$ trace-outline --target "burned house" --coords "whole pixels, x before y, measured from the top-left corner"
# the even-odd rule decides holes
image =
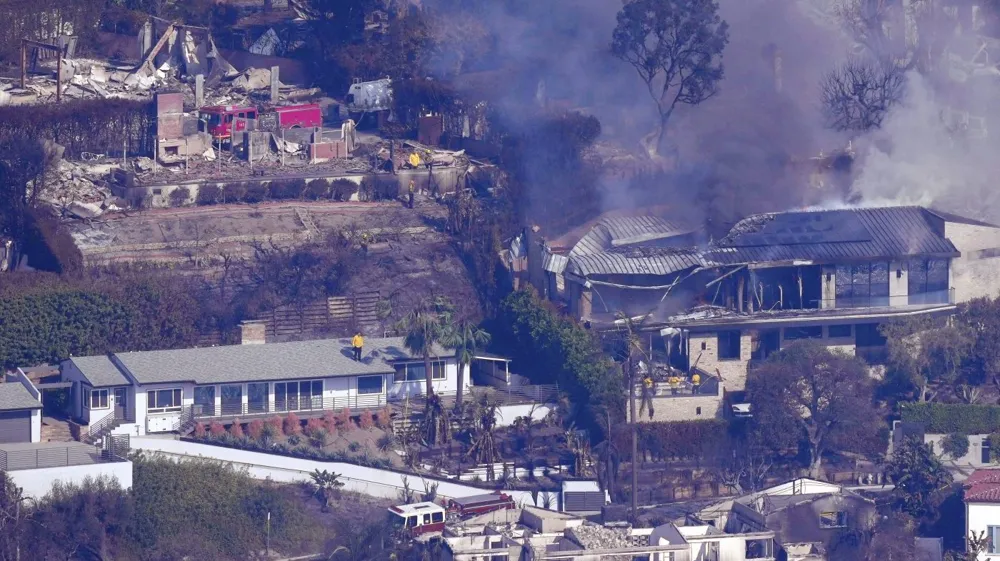
[[[698,526],[705,525],[733,534],[742,534],[754,532],[773,532],[777,558],[818,561],[827,559],[829,550],[846,534],[855,530],[869,528],[877,515],[875,501],[839,485],[804,478],[800,478],[757,492],[730,499],[708,507],[675,523]]]
[[[561,247],[527,231],[528,279],[547,298],[564,306],[568,313],[602,332],[620,327],[615,314],[622,312],[641,321],[654,362],[661,362],[681,372],[718,379],[727,391],[743,391],[751,367],[795,340],[816,339],[829,348],[855,354],[876,365],[885,359],[885,343],[878,326],[895,318],[921,314],[943,317],[954,312],[957,303],[996,292],[1000,285],[987,272],[1000,250],[1000,227],[925,208],[912,206],[771,213],[751,216],[737,223],[724,238],[705,242],[699,229],[654,217],[612,217],[599,220],[573,244]]]

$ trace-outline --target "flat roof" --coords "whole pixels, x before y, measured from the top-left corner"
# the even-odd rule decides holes
[[[40,402],[32,396],[24,386],[18,382],[7,382],[0,385],[0,411],[6,411],[32,409],[40,409],[42,406]]]
[[[441,511],[445,510],[442,506],[432,502],[421,502],[412,504],[396,505],[390,507],[390,510],[404,515],[421,513],[426,512]]]
[[[394,361],[416,360],[406,348],[402,337],[365,338],[363,359],[359,362],[354,360],[350,338],[346,338],[261,344],[233,345],[188,349],[116,353],[115,357],[140,384],[154,384],[180,382],[192,382],[198,384],[211,384],[366,375],[382,375],[395,373]],[[438,345],[431,357],[436,359],[450,358],[453,353]]]
[[[562,492],[602,492],[597,481],[589,480],[574,481],[569,480],[563,481]]]

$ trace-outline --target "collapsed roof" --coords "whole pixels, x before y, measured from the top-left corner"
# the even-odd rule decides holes
[[[843,260],[887,259],[905,257],[957,257],[960,253],[944,233],[944,222],[971,223],[968,219],[916,206],[807,210],[753,215],[737,223],[725,238],[698,245],[699,228],[654,217],[612,217],[599,220],[564,256],[548,251],[543,261],[544,270],[555,273],[567,272],[583,277],[594,275],[668,275],[690,269],[773,262],[831,262]],[[990,224],[975,223],[980,226],[997,227]]]

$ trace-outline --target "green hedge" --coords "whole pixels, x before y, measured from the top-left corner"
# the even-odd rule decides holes
[[[728,434],[728,423],[721,419],[691,421],[639,423],[639,447],[641,452],[649,454],[654,460],[691,459],[703,457],[709,451],[724,445]],[[629,442],[627,438],[618,442]]]
[[[1000,406],[959,404],[923,403],[906,403],[901,405],[901,416],[903,421],[924,423],[926,433],[937,434],[945,434],[958,433],[970,435],[975,434],[988,434],[996,432],[1000,427]]]

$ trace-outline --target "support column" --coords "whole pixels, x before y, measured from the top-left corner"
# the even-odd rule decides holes
[[[204,88],[204,74],[198,74],[195,78],[195,104],[197,109],[199,109],[205,105]]]
[[[270,83],[270,99],[271,103],[276,104],[279,98],[279,76],[280,66],[271,66]]]

